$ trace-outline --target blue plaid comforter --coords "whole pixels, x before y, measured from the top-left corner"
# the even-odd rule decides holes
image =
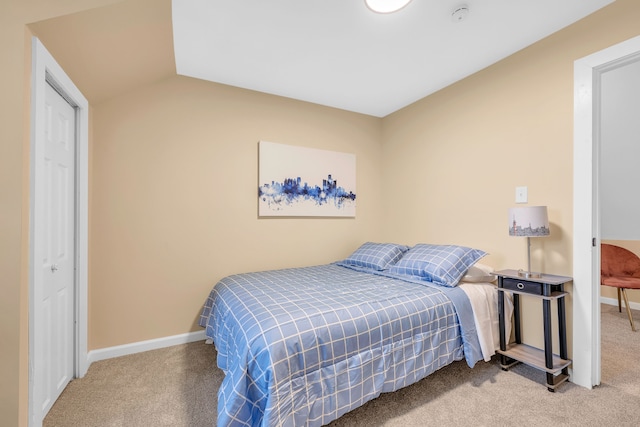
[[[469,303],[461,290],[414,282],[330,264],[319,266],[233,275],[222,279],[211,291],[200,318],[200,325],[206,328],[206,335],[214,341],[218,354],[217,364],[226,374],[218,393],[218,426],[317,426],[324,425],[385,392],[394,391],[420,380],[443,366],[465,357],[470,367],[481,358]]]

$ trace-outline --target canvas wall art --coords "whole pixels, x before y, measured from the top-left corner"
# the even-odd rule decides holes
[[[276,216],[312,216],[355,217],[356,201],[356,163],[355,154],[346,153],[260,141],[259,146],[259,183],[258,194],[259,216],[263,217]]]

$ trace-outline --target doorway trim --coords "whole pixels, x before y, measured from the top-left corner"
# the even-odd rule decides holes
[[[37,224],[36,217],[41,211],[37,195],[41,191],[37,186],[42,180],[42,171],[36,168],[36,158],[44,149],[43,132],[45,109],[45,89],[48,81],[76,107],[77,120],[76,163],[76,175],[75,190],[76,194],[75,255],[75,290],[74,313],[75,324],[74,333],[74,377],[81,377],[86,374],[89,364],[87,348],[88,324],[88,178],[89,121],[88,117],[89,105],[86,99],[44,46],[37,37],[32,37],[31,102],[30,146],[29,235],[29,402],[29,417],[28,426],[39,427],[43,421],[35,417],[34,386],[35,358],[33,353],[34,345],[34,290],[42,284],[42,278],[35,257],[35,236],[41,231],[36,228]]]
[[[600,139],[601,77],[603,73],[623,66],[640,58],[640,35],[595,53],[574,62],[574,169],[573,238],[573,276],[574,280],[573,305],[573,369],[572,382],[588,388],[599,385],[601,380],[600,282],[600,218],[599,201]]]

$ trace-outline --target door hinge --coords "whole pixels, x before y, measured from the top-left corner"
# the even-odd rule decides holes
[[[596,239],[594,236],[592,239],[592,246],[595,247],[596,247]]]

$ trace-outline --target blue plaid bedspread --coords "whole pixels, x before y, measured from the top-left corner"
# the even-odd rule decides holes
[[[391,392],[414,383],[440,368],[465,357],[470,366],[482,359],[473,324],[469,324],[470,306],[462,290],[408,281],[331,264],[319,266],[233,275],[222,279],[212,290],[202,311],[199,323],[206,328],[206,336],[213,340],[218,353],[217,364],[226,374],[218,393],[218,426],[317,426],[324,425],[385,392]],[[459,317],[456,307],[469,312]]]

